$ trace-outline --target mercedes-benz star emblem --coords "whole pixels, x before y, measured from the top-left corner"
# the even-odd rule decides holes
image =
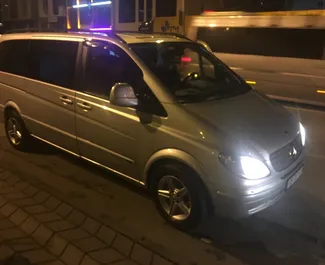
[[[298,151],[297,150],[293,145],[289,151],[289,157],[290,157],[294,159],[298,154]]]

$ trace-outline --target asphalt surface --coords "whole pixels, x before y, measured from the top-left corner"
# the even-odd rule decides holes
[[[8,144],[4,134],[3,124],[0,124],[0,166],[14,170],[27,176],[42,172],[47,172],[53,177],[43,176],[46,181],[52,186],[53,192],[60,193],[66,192],[72,203],[77,201],[84,203],[84,207],[90,206],[102,219],[114,224],[125,231],[135,234],[160,249],[171,249],[189,263],[191,258],[190,249],[196,249],[196,256],[200,253],[210,254],[221,261],[226,259],[225,255],[230,255],[249,265],[300,265],[325,264],[325,194],[324,190],[325,182],[325,140],[323,136],[325,131],[325,112],[291,108],[290,111],[294,112],[306,126],[307,132],[307,154],[305,170],[303,175],[285,197],[269,209],[250,218],[238,221],[215,218],[208,220],[197,229],[188,234],[184,234],[165,224],[157,212],[147,193],[109,173],[90,165],[50,147],[42,144],[35,146],[35,151],[31,153],[23,153],[13,150]],[[68,185],[62,183],[72,183],[80,185],[90,193],[89,198],[82,195]],[[104,202],[96,203],[99,195],[106,198]],[[209,249],[202,247],[202,241],[209,245]],[[203,261],[202,264],[211,264]],[[234,260],[231,264],[237,264]]]
[[[256,88],[268,95],[273,95],[301,100],[305,102],[318,103],[325,105],[325,60],[315,60],[292,58],[283,58],[262,56],[250,55],[227,54],[217,53],[216,56],[223,61],[239,74],[247,80],[256,82]]]

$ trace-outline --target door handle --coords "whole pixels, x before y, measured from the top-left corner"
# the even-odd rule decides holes
[[[85,103],[77,103],[77,105],[81,108],[85,110],[83,111],[88,111],[92,109],[92,108],[89,104]]]
[[[71,104],[74,102],[66,96],[61,96],[60,99],[63,103],[64,105]]]

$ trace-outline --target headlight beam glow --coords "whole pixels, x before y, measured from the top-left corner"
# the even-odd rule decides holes
[[[248,180],[258,180],[269,176],[271,173],[268,167],[261,160],[254,158],[250,156],[240,156],[235,158],[235,157],[225,155],[221,152],[219,155],[220,162],[221,161],[226,168],[232,172]]]
[[[243,171],[244,175],[245,178],[254,180],[259,179],[266,177],[270,174],[270,171],[266,165],[261,161],[255,158],[247,156],[242,156],[244,157],[240,157],[241,166]]]

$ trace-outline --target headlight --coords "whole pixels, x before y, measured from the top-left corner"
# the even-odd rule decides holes
[[[255,158],[247,156],[241,156],[235,159],[233,157],[220,154],[219,157],[220,161],[231,171],[238,175],[243,177],[247,179],[253,179],[251,180],[260,179],[266,177],[270,174],[270,171],[266,165],[261,161]]]
[[[241,166],[244,174],[244,177],[248,179],[258,179],[266,177],[270,174],[270,172],[267,166],[261,161],[252,157],[244,156],[245,157],[240,157]]]
[[[302,145],[305,146],[306,136],[306,132],[304,126],[300,123],[299,122],[300,128],[300,133],[301,137]]]

